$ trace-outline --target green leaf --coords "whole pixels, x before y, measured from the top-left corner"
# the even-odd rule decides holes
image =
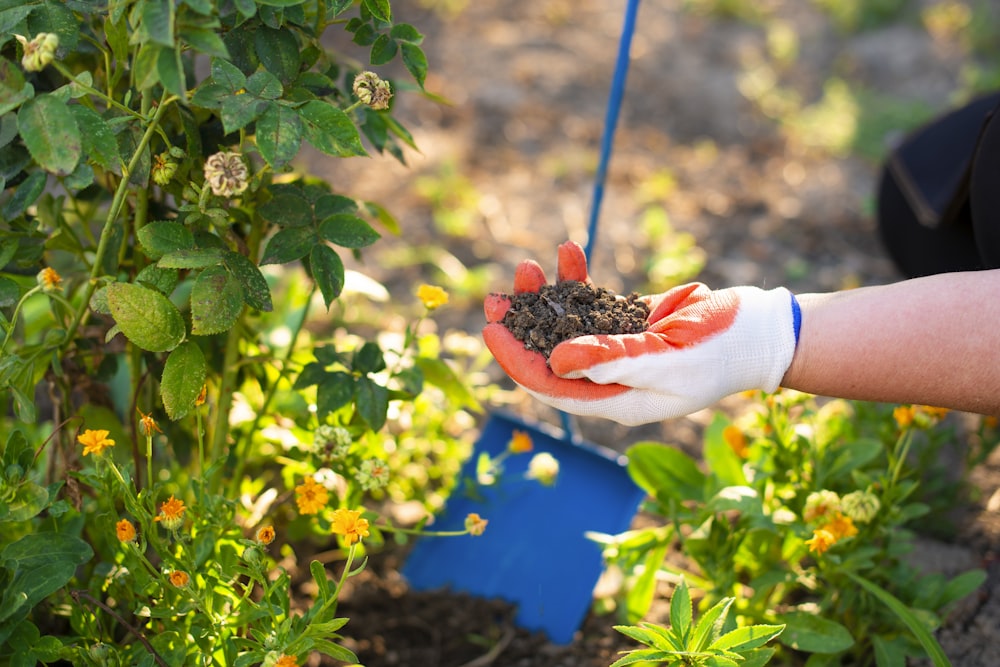
[[[181,57],[180,44],[171,47],[161,49],[157,58],[157,74],[164,87],[170,92],[182,99],[186,98],[187,90],[184,67]]]
[[[369,59],[371,64],[376,66],[386,64],[392,61],[398,51],[398,42],[385,34],[380,34],[375,40],[371,46]]]
[[[343,290],[345,279],[345,270],[342,260],[336,252],[325,244],[316,244],[309,253],[310,266],[313,278],[321,292],[327,309]]]
[[[670,605],[670,622],[672,631],[681,641],[682,645],[687,645],[687,636],[693,620],[693,609],[689,591],[686,581],[682,578],[680,585],[675,588]],[[662,562],[662,557],[656,567]]]
[[[726,429],[731,423],[727,417],[720,413],[716,413],[705,432],[704,441],[704,457],[709,469],[719,480],[723,486],[732,486],[743,485],[747,483],[746,476],[743,470],[743,461],[733,450],[727,442],[724,435]]]
[[[183,341],[186,331],[184,320],[177,308],[167,297],[155,290],[133,284],[116,282],[108,285],[106,289],[108,304],[112,314],[121,331],[129,340],[142,349],[153,352],[161,352],[174,349]]]
[[[165,47],[148,41],[141,46],[133,61],[133,69],[136,86],[141,90],[149,90],[160,83],[158,66],[160,54]]]
[[[407,42],[401,42],[400,45],[403,63],[420,87],[423,88],[428,69],[428,63],[425,55],[422,49],[415,44]]]
[[[222,86],[230,93],[235,94],[239,91],[245,88],[247,79],[245,75],[234,65],[227,60],[220,58],[212,58],[211,71],[212,80],[217,84]]]
[[[301,65],[301,48],[295,34],[287,28],[275,29],[263,26],[256,31],[254,41],[258,57],[265,69],[284,83],[289,83],[298,75]]]
[[[284,227],[302,227],[311,225],[313,221],[313,210],[308,200],[303,196],[299,190],[286,190],[275,193],[271,200],[261,206],[258,210],[261,217],[268,222]]]
[[[950,580],[946,585],[941,595],[940,600],[941,605],[947,605],[962,599],[976,590],[984,583],[987,578],[986,572],[981,569],[975,569],[963,573]]]
[[[260,265],[287,263],[305,257],[315,246],[317,242],[316,231],[311,227],[291,227],[278,231],[269,241],[260,261]]]
[[[223,59],[229,59],[229,52],[218,33],[211,29],[194,26],[186,26],[181,29],[179,35],[181,41],[190,45],[195,52]]]
[[[436,358],[420,356],[414,359],[414,363],[421,371],[426,382],[440,388],[450,400],[455,401],[461,406],[478,412],[483,409],[474,395],[451,366],[446,361]]]
[[[18,112],[18,129],[22,139],[34,159],[47,171],[61,175],[69,174],[74,170],[82,154],[82,143],[76,118],[64,101],[51,94],[44,94],[36,97],[24,103]]]
[[[244,301],[250,307],[263,312],[270,312],[273,308],[269,285],[260,270],[247,258],[241,254],[234,252],[230,252],[225,255],[224,261],[226,266],[241,284],[243,289]]]
[[[641,488],[665,502],[668,500],[683,501],[687,500],[704,501],[705,476],[698,468],[694,460],[679,450],[659,443],[643,442],[634,445],[628,449],[628,470],[633,479]]]
[[[358,413],[374,432],[380,430],[385,423],[388,409],[388,392],[386,388],[366,377],[360,377],[357,382],[357,397],[356,402]]]
[[[784,623],[786,627],[779,640],[783,644],[797,650],[813,653],[832,654],[841,652],[854,645],[854,640],[847,628],[835,621],[821,617],[809,612],[794,611],[778,615],[778,620]]]
[[[316,148],[322,152],[337,157],[363,156],[368,154],[363,147],[356,127],[349,117],[341,110],[325,102],[318,100],[311,100],[298,109],[298,113],[304,124],[306,139]]]
[[[375,18],[384,23],[391,23],[392,15],[389,0],[362,0],[363,7],[369,11]]]
[[[29,30],[29,34],[34,35],[43,32],[55,33],[59,38],[59,51],[74,52],[78,46],[80,35],[80,23],[71,9],[67,7],[65,2],[61,0],[46,0],[29,15],[27,23]]]
[[[323,239],[340,246],[353,249],[357,249],[369,246],[379,239],[381,235],[362,219],[349,214],[338,214],[327,217],[320,223],[319,234]]]
[[[140,43],[152,42],[163,46],[174,47],[174,0],[142,0],[135,5],[139,19],[139,24],[136,34],[136,41]]]
[[[358,373],[366,374],[371,373],[377,373],[385,370],[386,366],[384,355],[378,343],[371,341],[367,341],[359,349],[354,352],[351,363],[352,370]]]
[[[402,23],[396,23],[390,30],[389,35],[394,39],[418,44],[422,42],[424,37],[413,25]]]
[[[191,340],[181,344],[169,354],[165,363],[161,383],[161,395],[168,418],[175,421],[184,417],[192,410],[204,384],[207,372],[206,362],[199,346]]]
[[[155,221],[149,223],[138,230],[137,237],[146,255],[152,259],[159,259],[170,252],[193,249],[195,245],[194,237],[190,230],[182,224],[174,221]]]
[[[663,651],[655,649],[639,649],[629,652],[623,657],[615,661],[610,667],[622,667],[639,663],[644,663],[648,664],[656,662],[661,662],[675,664],[682,664],[677,661],[675,653]]]
[[[304,132],[304,126],[299,116],[293,109],[277,103],[270,103],[257,120],[255,138],[262,157],[273,167],[277,168],[286,164],[298,154]]]
[[[259,70],[248,77],[246,85],[246,92],[250,95],[265,100],[275,100],[281,98],[283,91],[283,87],[281,81],[273,74],[266,70]]]
[[[17,282],[4,276],[0,276],[0,308],[8,308],[14,306],[20,297],[20,288]]]
[[[694,628],[692,636],[688,645],[688,649],[696,652],[704,650],[710,642],[714,640],[718,635],[722,625],[734,600],[733,598],[723,598],[700,617]]]
[[[224,132],[231,133],[241,129],[253,122],[266,107],[266,103],[247,94],[236,94],[221,98],[220,113]]]
[[[31,99],[35,91],[31,85],[27,84],[23,74],[21,68],[5,58],[0,58],[0,115],[5,114],[21,105],[25,101]]]
[[[907,627],[920,643],[935,667],[950,667],[951,663],[935,638],[915,614],[904,604],[887,591],[870,581],[847,570],[845,574],[889,608]]]
[[[316,585],[317,590],[319,594],[319,601],[325,602],[330,598],[329,581],[327,577],[325,568],[322,563],[313,559],[310,563],[310,572]]]
[[[217,265],[222,261],[227,251],[225,248],[202,248],[182,249],[168,252],[159,259],[158,264],[161,268],[196,269]]]
[[[235,323],[242,311],[244,303],[244,296],[240,282],[224,266],[214,266],[205,269],[195,280],[191,295],[192,333],[196,335],[209,335],[228,331]]]
[[[33,482],[23,480],[16,488],[12,496],[4,506],[0,507],[0,521],[25,521],[36,516],[44,510],[49,504],[49,493],[47,489]]]
[[[80,104],[74,104],[69,107],[78,124],[80,131],[84,158],[90,160],[108,170],[117,173],[121,173],[121,159],[119,155],[117,141],[113,129],[101,116],[94,111]]]
[[[355,380],[350,374],[340,371],[327,373],[317,388],[316,404],[317,408],[317,418],[322,420],[329,414],[348,404],[353,400],[355,393]]]
[[[1,212],[3,220],[12,220],[18,217],[26,211],[28,207],[35,203],[39,196],[44,192],[48,177],[46,173],[41,171],[34,171],[14,189],[13,195],[4,205]],[[1,270],[4,265],[0,265]]]
[[[179,280],[179,272],[175,269],[162,268],[156,265],[146,265],[136,276],[135,283],[142,284],[153,288],[165,295],[168,296],[173,292]]]
[[[753,625],[736,629],[725,634],[711,644],[708,649],[716,649],[740,652],[760,647],[781,634],[785,626],[781,625]]]

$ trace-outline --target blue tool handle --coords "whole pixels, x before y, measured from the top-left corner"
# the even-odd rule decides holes
[[[610,90],[601,143],[599,161],[594,183],[586,243],[584,251],[589,266],[597,234],[599,216],[612,149],[614,135],[624,94],[630,59],[630,53],[638,9],[639,0],[628,0],[626,8],[615,67]],[[560,412],[563,429],[569,441],[574,442],[579,440],[568,413]]]

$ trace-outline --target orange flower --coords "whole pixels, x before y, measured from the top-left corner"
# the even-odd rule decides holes
[[[363,537],[369,537],[369,523],[367,519],[361,517],[362,512],[359,510],[351,510],[342,508],[334,511],[332,519],[332,533],[344,536],[348,544],[353,544],[358,541]]]
[[[176,499],[172,494],[167,501],[161,504],[160,513],[153,521],[162,522],[164,526],[170,530],[175,530],[179,528],[183,521],[183,515],[186,509],[183,501]]]
[[[206,400],[207,392],[207,384],[203,384],[199,394],[195,401],[195,407],[205,404]]]
[[[50,267],[44,267],[38,275],[38,281],[45,291],[53,291],[58,289],[61,287],[62,279],[56,270]]]
[[[158,426],[150,414],[145,414],[137,408],[140,416],[140,429],[144,436],[151,437],[154,432],[162,433],[162,430]]]
[[[902,429],[909,427],[913,422],[915,414],[915,410],[912,406],[904,405],[899,405],[893,411],[893,416],[898,426]]]
[[[821,529],[829,532],[838,540],[857,535],[858,531],[852,519],[838,511],[832,520],[822,526]]]
[[[809,547],[809,551],[816,553],[817,555],[821,555],[836,543],[837,539],[830,531],[823,529],[816,529],[813,533],[813,537],[805,542]]]
[[[275,667],[298,667],[298,663],[296,658],[287,654],[283,654],[275,663]]]
[[[723,433],[723,438],[735,454],[741,458],[746,458],[749,449],[745,435],[742,430],[731,424],[725,427]]]
[[[94,430],[88,429],[82,434],[77,436],[78,442],[84,446],[83,455],[93,454],[100,455],[106,448],[114,446],[114,440],[107,437],[109,434],[109,430]]]
[[[469,513],[465,520],[465,527],[469,534],[475,536],[483,535],[489,520],[484,519],[477,513]]]
[[[514,454],[531,452],[533,448],[533,442],[530,436],[527,432],[516,430],[514,430],[510,441],[508,444],[508,450]]]
[[[257,542],[263,545],[269,545],[275,538],[275,529],[271,526],[266,526],[259,529],[256,536]]]
[[[188,574],[186,572],[179,570],[174,570],[169,575],[170,583],[176,587],[182,587],[187,585],[190,579]]]
[[[310,477],[306,477],[303,483],[295,487],[296,501],[301,514],[315,514],[325,507],[328,501],[328,492],[326,488],[316,482],[314,478]]]
[[[134,526],[128,519],[122,519],[116,523],[116,530],[117,538],[122,542],[132,542],[136,537],[136,531]]]
[[[931,406],[920,406],[916,409],[935,419],[943,419],[950,411],[950,409]]]

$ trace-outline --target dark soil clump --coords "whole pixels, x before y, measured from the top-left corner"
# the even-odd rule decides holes
[[[529,350],[541,352],[547,359],[555,346],[566,340],[589,334],[626,334],[641,333],[646,330],[649,307],[633,293],[626,297],[620,297],[610,290],[577,281],[567,280],[551,285],[543,285],[539,291],[510,295],[511,307],[501,322]]]

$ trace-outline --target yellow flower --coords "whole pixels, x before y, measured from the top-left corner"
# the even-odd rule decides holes
[[[471,536],[479,536],[483,534],[489,521],[484,519],[477,513],[469,513],[465,520],[465,528]]]
[[[915,414],[915,410],[912,406],[904,405],[899,405],[893,411],[893,416],[898,426],[902,429],[909,427],[913,422]]]
[[[363,537],[369,537],[369,523],[367,519],[361,517],[362,512],[359,510],[351,510],[342,508],[334,511],[332,519],[332,533],[344,536],[348,544],[353,544],[358,541]]]
[[[917,406],[915,411],[921,412],[930,417],[939,420],[944,418],[950,411],[950,409],[931,406]]]
[[[809,547],[809,551],[816,553],[817,555],[821,555],[836,543],[837,539],[832,533],[824,529],[816,529],[813,533],[813,537],[805,542]]]
[[[154,432],[162,433],[162,430],[158,426],[150,414],[145,414],[136,408],[140,415],[140,429],[144,436],[148,437],[152,436]]]
[[[122,519],[116,523],[116,530],[117,538],[122,542],[132,542],[136,537],[136,531],[134,526],[128,519]]]
[[[820,529],[830,532],[836,540],[856,536],[858,531],[851,518],[838,512],[830,521],[823,525]]]
[[[442,287],[426,284],[421,284],[417,290],[417,297],[428,310],[434,310],[439,307],[448,303],[449,297],[446,291]]]
[[[306,477],[303,483],[295,487],[296,501],[300,514],[315,514],[325,507],[328,501],[328,492],[326,488],[316,482],[314,478],[310,477]]]
[[[183,501],[176,499],[172,494],[168,500],[161,504],[160,513],[153,521],[162,522],[164,526],[170,530],[176,530],[181,526],[186,508]]]
[[[531,452],[533,448],[533,442],[530,436],[527,432],[516,430],[514,430],[512,437],[508,445],[508,450],[514,454]]]
[[[735,454],[741,458],[746,458],[749,450],[745,434],[737,426],[730,424],[725,427],[723,433],[723,438]]]
[[[95,430],[87,429],[82,435],[78,435],[77,439],[80,444],[84,445],[83,455],[93,454],[100,455],[106,448],[114,446],[114,440],[107,437],[110,431],[101,429]]]
[[[368,537],[368,519],[362,518],[361,514],[361,510],[350,510],[341,508],[333,511],[333,525],[332,530],[335,535],[343,535],[348,544],[353,544],[363,537]]]
[[[49,292],[57,290],[61,288],[62,279],[56,270],[50,267],[45,267],[37,274],[37,281],[44,291]]]
[[[286,654],[282,654],[274,664],[274,667],[298,667],[298,662],[296,658]]]
[[[195,406],[197,407],[205,404],[206,400],[207,390],[207,384],[203,384],[199,394],[195,401]]]
[[[263,545],[269,545],[275,538],[275,529],[271,526],[266,526],[259,529],[256,536],[257,542]]]
[[[179,570],[174,570],[169,575],[170,583],[176,587],[182,587],[187,585],[190,579],[188,574],[186,572]]]

